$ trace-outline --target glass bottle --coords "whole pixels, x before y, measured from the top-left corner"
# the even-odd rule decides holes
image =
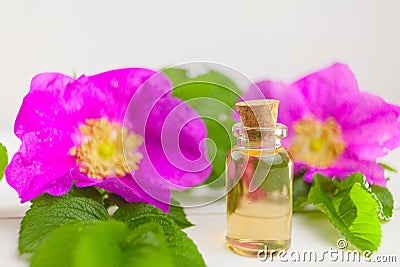
[[[289,151],[281,146],[281,140],[287,136],[287,126],[275,122],[271,127],[244,127],[241,122],[233,125],[233,133],[237,140],[237,146],[233,147],[227,155],[226,178],[227,191],[226,200],[227,217],[226,240],[226,246],[238,254],[249,256],[257,256],[260,252],[269,253],[288,250],[291,242],[292,214],[292,191],[293,165]]]

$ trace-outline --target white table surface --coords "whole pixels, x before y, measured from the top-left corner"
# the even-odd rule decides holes
[[[327,258],[322,262],[310,264],[320,264],[326,266],[337,264],[352,266],[359,266],[359,263],[341,261],[341,251],[336,246],[336,241],[341,237],[339,232],[330,225],[326,217],[319,212],[315,211],[294,214],[293,219],[292,245],[288,255],[283,259],[288,261],[284,262],[277,258],[268,259],[264,262],[257,259],[239,256],[228,251],[224,246],[225,218],[225,209],[223,200],[204,207],[188,209],[186,210],[189,220],[193,222],[195,226],[185,230],[197,245],[206,262],[207,266],[258,266],[292,264],[299,266],[309,266],[310,262],[294,262],[296,253],[303,254],[307,251],[316,251],[319,260],[324,251],[339,251],[339,261],[335,262]],[[0,267],[8,267],[29,266],[28,256],[19,256],[17,248],[19,225],[21,219],[30,204],[20,204],[16,192],[3,179],[0,183]],[[400,174],[391,175],[389,187],[395,198],[396,207],[393,218],[390,222],[382,224],[383,235],[382,242],[378,252],[373,255],[381,258],[393,255],[397,259],[397,263],[362,262],[367,266],[397,266],[400,262],[400,251],[398,240],[400,240],[400,211],[398,201],[400,194]],[[18,149],[19,141],[15,137],[0,133],[0,142],[7,146],[11,155]],[[400,151],[394,151],[385,161],[395,167],[400,167],[396,160],[400,158]]]

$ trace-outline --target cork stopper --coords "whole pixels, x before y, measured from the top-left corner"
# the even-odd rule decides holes
[[[275,127],[277,120],[279,100],[269,99],[262,99],[258,100],[252,100],[235,103],[241,120],[244,127],[252,129],[246,130],[249,140],[258,141],[268,136],[262,136],[268,133],[262,133],[259,128],[264,128]],[[268,135],[272,135],[271,131]]]
[[[279,100],[267,99],[260,100],[253,100],[240,102],[236,103],[236,106],[242,122],[243,126],[248,127],[274,127],[277,121],[278,109],[279,104]]]

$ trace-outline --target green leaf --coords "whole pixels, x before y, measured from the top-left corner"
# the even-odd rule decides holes
[[[72,266],[76,267],[97,266],[123,266],[123,257],[124,255],[122,245],[129,234],[129,228],[123,223],[115,221],[107,221],[103,222],[98,222],[86,231],[80,238],[73,249],[72,254],[73,262]]]
[[[186,215],[182,207],[181,207],[179,202],[173,199],[172,199],[168,215],[170,216],[181,229],[184,229],[193,226],[193,224],[189,221],[187,220]]]
[[[206,142],[208,149],[208,153],[210,160],[215,155],[212,165],[212,173],[205,183],[207,184],[217,180],[212,186],[224,186],[225,179],[222,179],[225,169],[225,160],[227,153],[234,143],[236,143],[231,133],[232,126],[235,122],[232,119],[232,114],[233,108],[241,93],[236,84],[230,79],[221,73],[211,70],[207,73],[193,78],[189,77],[186,70],[174,68],[169,68],[162,70],[171,80],[174,86],[173,95],[185,101],[198,112],[203,119],[206,125],[208,133],[207,137],[213,141],[216,147],[210,142]]]
[[[19,239],[19,251],[22,253],[33,252],[48,235],[55,229],[68,222],[76,220],[108,220],[109,216],[107,210],[99,203],[91,199],[80,197],[63,198],[53,204],[39,205],[35,207],[35,203],[32,207],[26,214],[21,223]],[[47,202],[43,201],[42,204]]]
[[[372,251],[376,251],[381,241],[381,233],[380,222],[378,216],[378,204],[371,192],[364,188],[364,184],[358,180],[360,176],[356,175],[350,178],[355,183],[350,186],[350,182],[344,180],[342,185],[338,181],[333,182],[328,178],[318,174],[313,176],[313,183],[308,196],[308,201],[314,205],[327,215],[332,225],[342,232],[346,239],[362,251],[368,250]],[[332,191],[335,186],[337,189]]]
[[[125,222],[143,216],[151,215],[155,215],[168,216],[173,219],[177,225],[183,229],[189,227],[193,225],[186,219],[186,215],[181,207],[173,206],[171,205],[168,215],[167,215],[160,209],[154,206],[145,203],[137,202],[132,202],[134,203],[129,203],[119,207],[112,217],[113,219]],[[179,203],[173,200],[172,202],[175,206]]]
[[[103,197],[95,187],[87,187],[81,188],[74,186],[70,189],[70,191],[65,194],[61,196],[55,196],[48,194],[45,193],[39,196],[32,200],[30,201],[33,203],[33,207],[37,207],[46,206],[53,204],[64,199],[66,199],[74,197],[82,197],[92,199],[100,203],[101,205],[103,202]]]
[[[146,267],[161,266],[170,267],[174,266],[171,252],[166,243],[164,233],[162,227],[156,223],[147,223],[139,226],[128,236],[128,243],[125,247],[124,253],[129,256],[124,258],[123,266],[142,266]]]
[[[364,189],[368,189],[369,187],[369,185],[365,177],[362,173],[356,172],[358,173],[354,173],[345,178],[346,179],[340,180],[334,179],[333,181],[334,185],[339,189],[337,190],[344,190],[349,189],[356,183],[363,187]]]
[[[152,205],[140,202],[133,202],[124,205],[118,208],[113,215],[112,218],[119,221],[126,222],[130,220],[135,219],[142,216],[151,215],[162,215],[166,216],[164,212],[160,209]]]
[[[0,180],[2,179],[4,175],[4,171],[8,163],[8,159],[7,150],[0,142]]]
[[[381,162],[381,163],[378,164],[383,167],[386,171],[394,173],[398,173],[398,170],[386,164]]]
[[[388,189],[387,188],[374,185],[371,185],[371,190],[379,204],[379,210],[380,208],[379,217],[385,221],[389,221],[393,215],[394,205],[394,200],[392,195]]]
[[[304,181],[303,176],[304,178],[304,173],[300,175],[296,175],[293,180],[293,209],[294,211],[299,210],[304,207],[307,203],[307,199],[311,186],[311,184]]]
[[[180,230],[179,226],[175,224],[173,220],[168,217],[157,215],[150,215],[144,216],[128,221],[128,225],[130,229],[135,229],[141,225],[151,222],[156,223],[162,226],[165,235],[165,239],[170,249],[173,258],[174,266],[179,267],[184,267],[189,266],[194,267],[201,266],[205,266],[203,259],[196,246],[190,238],[188,238],[186,234]]]
[[[72,256],[75,249],[76,245],[84,233],[96,224],[96,221],[71,221],[59,227],[50,233],[47,239],[44,240],[37,248],[32,258],[31,263],[31,267],[72,267],[74,259]]]
[[[165,240],[163,231],[160,225],[152,223],[141,225],[131,232],[125,223],[112,220],[110,221],[74,221],[63,225],[52,232],[49,236],[37,249],[32,259],[32,267],[82,267],[121,266],[121,267],[136,266],[150,267],[155,266],[173,266],[170,252]]]

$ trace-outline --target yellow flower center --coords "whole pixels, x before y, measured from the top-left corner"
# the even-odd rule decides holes
[[[143,158],[142,154],[136,151],[139,146],[143,143],[143,138],[117,123],[113,123],[104,118],[100,119],[86,119],[85,124],[79,125],[79,130],[83,137],[83,141],[79,146],[75,146],[70,149],[70,155],[76,157],[76,161],[80,168],[80,171],[87,173],[88,177],[98,179],[103,179],[107,177],[123,177],[132,170],[137,170],[139,162]]]
[[[310,166],[321,168],[332,166],[336,159],[341,155],[345,148],[345,144],[342,138],[342,133],[341,128],[334,119],[330,117],[325,122],[318,121],[313,118],[309,119],[302,119],[292,125],[295,133],[295,136],[289,149],[291,152],[294,160],[305,163]]]

